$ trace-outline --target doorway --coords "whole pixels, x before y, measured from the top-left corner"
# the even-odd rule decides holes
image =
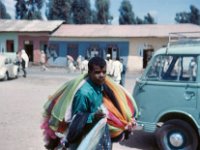
[[[119,47],[118,49],[117,45],[111,45],[109,46],[108,46],[107,50],[107,54],[110,54],[111,58],[111,59],[115,60],[118,56],[119,58]]]
[[[32,62],[33,62],[34,59],[33,54],[33,42],[31,41],[25,41],[24,44],[24,48],[29,58],[29,61]]]
[[[144,49],[143,52],[143,68],[147,68],[146,67],[152,56],[154,50],[152,49]]]

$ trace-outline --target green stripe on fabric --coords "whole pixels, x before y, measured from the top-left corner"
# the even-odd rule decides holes
[[[85,75],[80,75],[79,77],[73,80],[72,80],[67,84],[65,89],[57,104],[55,105],[52,111],[52,115],[57,119],[62,122],[65,115],[65,113],[68,107],[71,103],[73,100],[73,98],[75,90],[83,79],[85,78]]]

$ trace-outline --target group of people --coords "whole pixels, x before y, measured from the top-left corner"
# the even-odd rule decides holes
[[[79,55],[76,61],[75,61],[73,57],[69,55],[66,56],[67,62],[67,66],[68,72],[76,72],[74,71],[79,70],[83,75],[83,73],[87,73],[88,69],[88,58],[86,55],[83,59],[81,55]]]
[[[125,82],[125,77],[126,67],[124,63],[122,57],[121,60],[118,56],[116,59],[111,59],[111,55],[109,54],[106,55],[106,61],[105,59],[107,66],[107,72],[106,74],[112,78],[115,82],[124,86]],[[79,70],[83,74],[88,72],[88,63],[89,61],[87,56],[86,55],[83,59],[82,56],[79,56],[76,61],[70,56],[67,55],[68,68],[69,72],[74,72],[75,70]]]
[[[19,73],[21,69],[23,72],[23,77],[26,78],[27,76],[27,70],[26,70],[28,66],[29,62],[29,58],[28,55],[24,49],[23,49],[20,51],[16,52],[16,59],[15,61],[18,66],[18,71]],[[40,59],[41,69],[44,71],[49,69],[46,67],[46,58],[47,60],[45,52],[42,50],[40,52]]]
[[[109,54],[106,55],[107,71],[107,75],[109,75],[115,82],[124,86],[125,76],[126,68],[123,62],[123,59],[121,59],[118,57],[115,59],[111,59],[111,55]]]
[[[108,150],[112,150],[112,143],[127,139],[129,134],[133,131],[136,122],[134,118],[137,116],[137,107],[135,104],[134,100],[128,92],[117,83],[113,82],[111,78],[107,77],[108,69],[108,63],[102,57],[92,57],[88,63],[88,70],[87,74],[83,74],[66,83],[53,95],[49,97],[49,99],[44,106],[44,121],[41,127],[44,131],[44,134],[46,141],[45,147],[50,150],[55,149],[59,147],[68,148],[71,150],[87,149],[88,150],[99,150],[103,149]]]

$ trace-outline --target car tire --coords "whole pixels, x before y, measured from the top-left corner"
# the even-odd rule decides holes
[[[197,150],[198,144],[198,136],[197,134],[190,124],[186,122],[181,120],[176,119],[167,122],[156,131],[156,139],[159,149],[166,150]]]

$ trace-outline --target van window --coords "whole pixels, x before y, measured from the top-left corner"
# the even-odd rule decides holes
[[[185,81],[196,81],[197,67],[197,56],[190,56],[164,55],[160,55],[154,58],[153,63],[149,69],[149,70],[147,73],[146,78],[149,80],[160,80]]]

